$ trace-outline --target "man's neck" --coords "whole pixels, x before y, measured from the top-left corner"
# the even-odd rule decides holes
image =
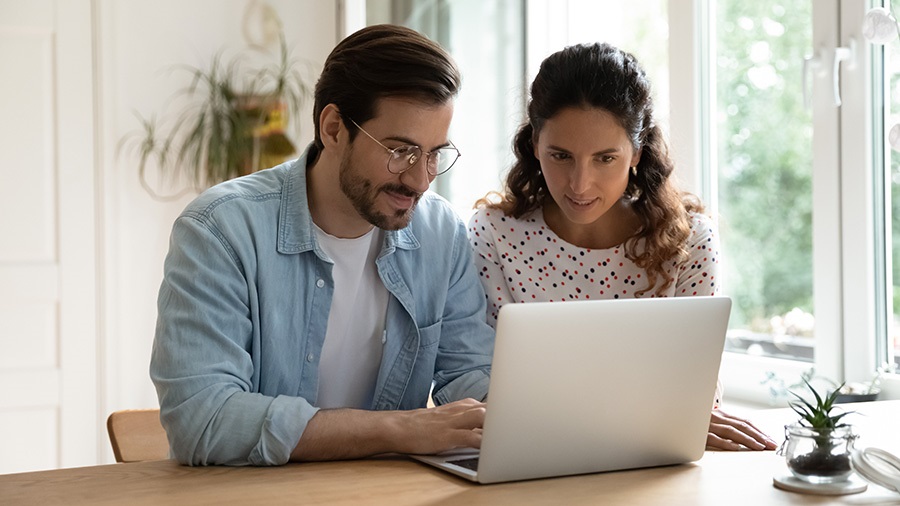
[[[322,230],[328,234],[339,238],[355,238],[366,234],[374,227],[360,215],[340,188],[340,161],[328,156],[323,152],[313,164],[307,168],[307,190],[310,212],[314,223]]]

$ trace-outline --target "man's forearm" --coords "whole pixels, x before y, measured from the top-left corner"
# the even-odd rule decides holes
[[[479,447],[481,439],[480,430],[483,424],[485,408],[483,403],[470,399],[466,399],[435,408],[406,411],[368,411],[352,409],[331,409],[318,411],[309,422],[297,446],[291,454],[292,461],[312,461],[354,459],[385,453],[411,453],[430,454],[461,447]]]
[[[351,409],[324,409],[317,412],[309,422],[297,446],[291,454],[291,461],[309,461],[340,460],[360,458],[390,451],[390,443],[393,439],[390,420],[392,412],[379,412]]]

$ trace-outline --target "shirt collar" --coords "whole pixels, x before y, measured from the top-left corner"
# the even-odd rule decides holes
[[[283,188],[279,218],[277,252],[284,254],[293,254],[318,249],[308,200],[306,173],[309,154],[314,144],[310,144],[298,158],[289,164],[287,176]],[[411,228],[412,220],[407,227],[394,231],[385,231],[383,254],[389,253],[396,248],[411,250],[416,249],[420,246]]]

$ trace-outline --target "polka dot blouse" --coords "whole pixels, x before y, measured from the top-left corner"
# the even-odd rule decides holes
[[[486,292],[488,323],[495,327],[499,307],[510,302],[558,301],[630,298],[637,297],[636,291],[647,289],[646,273],[625,256],[624,244],[608,249],[586,249],[569,244],[554,233],[546,224],[540,209],[518,219],[505,216],[503,211],[481,208],[469,220],[468,234],[475,253],[475,263]],[[666,272],[675,279],[662,296],[692,296],[715,295],[718,291],[719,244],[712,220],[702,214],[691,214],[690,257],[680,266],[673,261]],[[652,288],[642,293],[642,297],[656,297],[656,291]]]

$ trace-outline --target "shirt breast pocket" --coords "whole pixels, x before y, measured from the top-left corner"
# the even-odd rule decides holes
[[[441,335],[442,321],[436,323],[425,327],[417,328],[419,336],[419,347],[417,351],[415,361],[409,379],[409,383],[404,396],[406,400],[402,405],[405,410],[415,407],[425,407],[434,376]]]
[[[426,327],[418,328],[419,338],[419,349],[436,348],[440,342],[442,321],[439,321]]]

